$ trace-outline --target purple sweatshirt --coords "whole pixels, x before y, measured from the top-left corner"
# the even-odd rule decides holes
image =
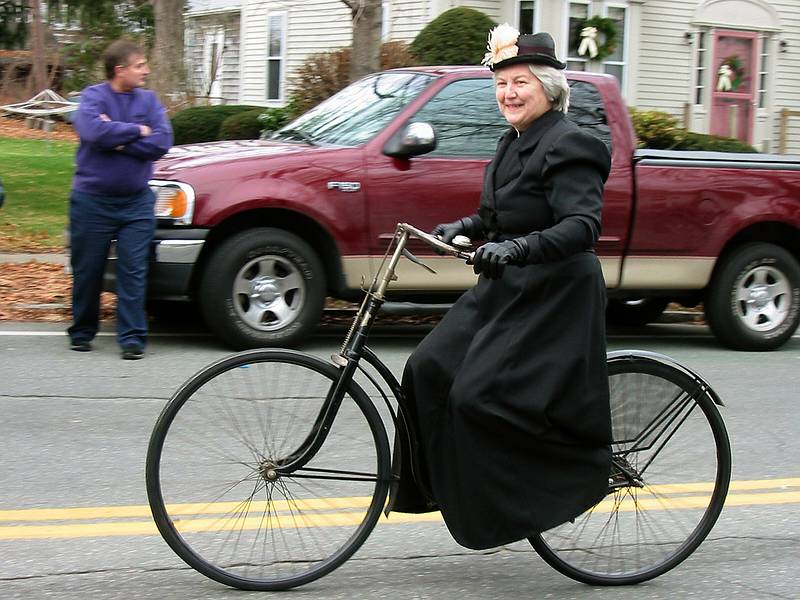
[[[171,126],[165,110],[152,91],[137,88],[129,92],[115,92],[107,81],[84,89],[73,122],[80,139],[76,160],[77,166],[72,190],[100,196],[122,196],[134,194],[144,189],[152,175],[153,161],[164,155],[172,145],[173,139]],[[152,131],[151,136],[141,137],[139,125],[148,125]],[[99,117],[103,113],[112,120],[105,121]]]

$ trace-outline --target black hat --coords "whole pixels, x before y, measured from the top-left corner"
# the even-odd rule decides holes
[[[558,60],[555,53],[555,44],[551,35],[545,31],[533,34],[523,34],[518,36],[516,43],[518,50],[517,55],[495,62],[487,61],[489,68],[493,71],[506,66],[523,63],[541,64],[553,67],[557,69],[566,69],[566,64]],[[491,47],[491,33],[490,35],[490,49]]]

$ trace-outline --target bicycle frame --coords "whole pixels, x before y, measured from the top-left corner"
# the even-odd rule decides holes
[[[366,345],[371,328],[385,300],[386,291],[391,281],[396,279],[395,270],[402,256],[430,270],[405,248],[412,234],[443,253],[468,261],[472,260],[473,254],[445,243],[433,236],[406,223],[398,223],[393,237],[369,287],[365,291],[365,296],[338,353],[331,356],[332,362],[340,367],[339,377],[329,391],[311,431],[300,447],[276,466],[276,474],[282,475],[291,473],[301,468],[310,461],[324,442],[344,397],[362,358],[375,369],[388,386],[402,408],[404,400],[400,385],[392,373]],[[415,435],[409,423],[405,423],[409,438],[405,443],[413,446]],[[417,473],[416,455],[412,452],[412,463]]]

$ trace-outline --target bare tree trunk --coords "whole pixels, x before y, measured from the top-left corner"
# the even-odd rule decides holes
[[[38,93],[44,89],[47,83],[47,58],[45,44],[45,29],[42,20],[40,0],[29,0],[29,4],[31,9],[31,33],[32,67],[28,84],[29,92],[31,96]]]
[[[152,65],[150,78],[151,86],[163,101],[167,101],[168,94],[184,91],[185,76],[184,59],[184,21],[183,16],[184,0],[152,0],[154,11],[154,25],[155,33],[153,53],[151,60]]]
[[[382,14],[382,0],[342,0],[351,10],[353,25],[353,36],[352,57],[350,69],[350,78],[351,82],[380,69],[380,57]]]

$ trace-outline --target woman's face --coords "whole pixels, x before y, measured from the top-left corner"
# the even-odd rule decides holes
[[[496,71],[495,78],[496,99],[501,113],[514,128],[521,132],[528,128],[533,121],[551,109],[551,103],[548,99],[540,81],[532,74],[527,64],[517,64],[504,67]]]

